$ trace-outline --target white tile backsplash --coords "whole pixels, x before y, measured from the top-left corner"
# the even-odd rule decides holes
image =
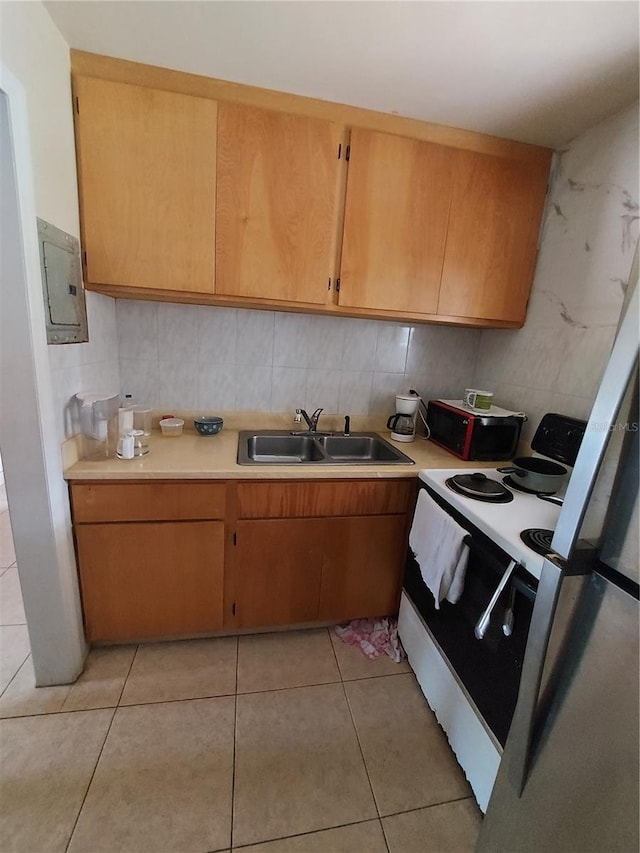
[[[407,360],[407,353],[411,329],[410,325],[401,325],[393,323],[378,324],[376,349],[374,365],[374,370],[390,374],[404,374]]]
[[[201,364],[198,368],[198,387],[197,404],[203,414],[236,410],[236,395],[237,381],[235,364]]]
[[[260,365],[254,366],[236,365],[236,402],[235,409],[239,411],[270,411],[272,388],[272,367]]]
[[[321,368],[335,371],[342,369],[345,336],[352,323],[360,322],[344,318],[314,315],[310,317],[308,353],[308,368]]]
[[[239,310],[237,318],[236,363],[240,365],[253,366],[272,366],[273,362],[274,328],[275,324],[274,319],[275,313],[270,311],[250,310]]]
[[[392,414],[395,394],[406,392],[413,381],[427,397],[437,384],[440,394],[455,395],[470,381],[479,338],[478,330],[431,326],[416,327],[400,323],[281,312],[202,306],[135,302],[133,313],[119,307],[117,315],[122,393],[132,393],[134,400],[160,408],[198,408],[205,412],[236,410],[284,412],[321,407],[328,413],[359,414]],[[405,372],[411,340],[412,362],[416,368],[411,380]],[[140,321],[144,345],[127,339],[138,335],[134,320]],[[131,358],[122,353],[150,353],[159,352],[155,360],[138,356]]]
[[[308,315],[283,313],[275,313],[273,365],[283,367],[306,368],[308,364],[309,352],[309,329],[312,319]]]
[[[140,359],[128,359],[120,357],[121,395],[130,394],[136,403],[157,407],[161,406],[159,382],[159,360],[152,361]]]
[[[357,371],[372,370],[375,362],[377,335],[377,323],[373,321],[361,320],[352,320],[346,330],[345,334],[342,366],[345,371]]]
[[[119,355],[120,359],[142,359],[148,361],[157,361],[159,357],[158,316],[158,311],[160,304],[144,301],[126,300],[116,300],[116,310],[118,329]]]
[[[339,398],[341,371],[334,369],[328,364],[327,367],[309,368],[307,372],[306,394],[304,408],[311,412],[320,406],[327,412],[336,413],[340,411],[338,403]]]
[[[193,408],[198,395],[198,377],[195,363],[184,361],[163,361],[159,361],[158,380],[158,399],[160,408],[167,409],[176,409]]]
[[[190,308],[197,318],[198,340],[198,362],[201,366],[224,364],[235,364],[237,333],[237,313],[236,309],[204,306],[185,306]]]
[[[393,373],[375,372],[373,375],[369,412],[370,414],[381,415],[392,413],[394,399],[397,394],[406,393],[410,387],[403,373]]]
[[[307,371],[303,368],[274,366],[272,372],[271,412],[284,412],[293,411],[297,408],[303,408],[305,404],[306,392]]]
[[[341,376],[338,404],[338,412],[351,415],[366,414],[370,412],[373,373],[362,371],[348,371],[344,370]],[[393,399],[390,406],[391,412],[393,409]]]
[[[160,361],[166,363],[187,363],[196,364],[198,360],[198,313],[191,310],[191,306],[166,303],[160,303],[158,307],[158,356]]]

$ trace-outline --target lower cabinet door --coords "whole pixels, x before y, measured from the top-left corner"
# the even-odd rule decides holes
[[[317,621],[321,571],[323,538],[325,521],[321,519],[289,519],[250,520],[238,521],[234,554],[234,587],[235,613],[234,626],[238,628],[264,627]]]
[[[389,515],[328,519],[326,523],[326,531],[320,600],[319,621],[342,621],[358,618],[367,618],[397,614],[406,551],[405,536],[406,515]]]
[[[223,521],[198,521],[194,522],[164,522],[81,524],[75,527],[86,634],[89,641],[123,640],[150,637],[177,637],[219,630],[222,626],[223,605],[224,527]]]

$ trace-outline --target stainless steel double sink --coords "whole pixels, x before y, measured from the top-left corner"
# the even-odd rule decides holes
[[[414,464],[412,460],[375,433],[354,433],[349,435],[320,433],[293,434],[286,431],[265,430],[239,432],[237,462],[241,465],[290,464],[319,465],[328,464],[367,464],[371,465],[406,464]]]

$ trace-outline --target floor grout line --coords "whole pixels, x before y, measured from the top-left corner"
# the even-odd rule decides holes
[[[239,636],[236,639],[236,672],[235,683],[236,691],[234,697],[234,715],[233,738],[232,773],[231,796],[230,835],[230,849],[233,849],[234,814],[235,796],[236,751],[237,731],[237,725],[238,695],[237,691],[239,662]]]
[[[352,821],[318,829],[310,830],[306,832],[302,832],[291,835],[285,835],[252,842],[251,844],[232,847],[232,851],[239,850],[244,850],[248,851],[253,847],[283,840],[299,838],[330,831],[372,822],[380,822],[380,817],[374,817],[360,820]]]
[[[135,648],[134,652],[119,695],[116,703],[116,707],[121,707],[120,703],[129,677],[133,668],[134,663],[137,656],[140,648],[140,644],[137,644]]]
[[[346,690],[345,682],[343,682],[342,686],[345,699],[351,720],[366,774],[370,789],[374,806],[376,810],[378,819],[380,820],[380,808],[378,804],[374,789],[369,772],[364,752],[353,713]]]
[[[100,760],[102,755],[118,709],[113,707],[111,717],[102,745],[100,749],[80,806],[71,830],[65,849],[65,853],[67,852],[84,806]]]
[[[2,697],[16,678],[19,673],[26,663],[31,656],[30,650],[22,662],[18,667],[9,681],[5,687],[0,693],[0,699]]]
[[[408,809],[386,814],[380,816],[381,820],[388,818],[402,815],[450,804],[452,803],[459,802],[466,800],[475,800],[472,795],[464,796],[427,804],[428,805],[419,806]]]

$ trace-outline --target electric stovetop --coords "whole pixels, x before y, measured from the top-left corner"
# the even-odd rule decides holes
[[[460,513],[527,570],[538,580],[541,575],[544,557],[536,553],[522,542],[520,532],[529,528],[541,528],[554,530],[560,511],[560,507],[540,499],[534,494],[525,493],[512,489],[514,500],[508,503],[492,503],[465,496],[452,491],[446,484],[446,480],[456,475],[470,473],[470,469],[424,469],[419,472],[419,478],[450,505]],[[500,483],[504,482],[504,476],[495,469],[479,469],[488,477]]]

